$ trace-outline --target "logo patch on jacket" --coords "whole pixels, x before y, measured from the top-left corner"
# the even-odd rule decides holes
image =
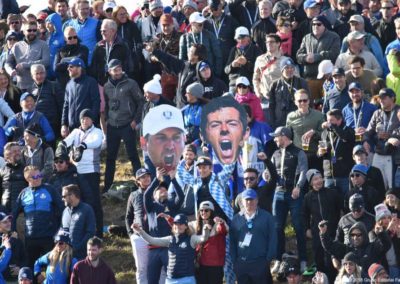
[[[46,199],[46,194],[42,193],[40,195],[40,199]]]
[[[188,247],[187,246],[186,242],[183,242],[183,243],[179,245],[179,247],[184,249],[184,248]]]

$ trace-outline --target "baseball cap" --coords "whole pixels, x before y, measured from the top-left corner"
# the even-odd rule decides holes
[[[348,23],[354,22],[363,23],[364,23],[364,20],[362,16],[357,14],[356,15],[352,15],[349,20]]]
[[[204,201],[200,203],[199,210],[206,209],[214,211],[214,206],[212,202],[210,201]]]
[[[116,59],[113,59],[109,61],[107,65],[107,67],[109,70],[119,66],[122,66],[122,64],[120,60]]]
[[[304,3],[304,9],[312,8],[318,5],[320,5],[320,3],[315,0],[306,0]]]
[[[237,86],[241,84],[245,85],[246,86],[250,86],[250,82],[249,81],[246,77],[242,76],[240,78],[239,76],[236,80],[235,85]]]
[[[275,137],[281,136],[285,136],[289,138],[290,140],[292,136],[292,133],[290,129],[286,127],[281,126],[281,127],[276,128],[276,130],[272,133],[270,133],[270,136]]]
[[[202,156],[203,157],[199,157],[196,163],[196,166],[203,165],[205,165],[212,166],[212,162],[210,158]]]
[[[68,65],[75,66],[83,68],[85,68],[85,64],[81,58],[77,57],[74,58],[68,62]]]
[[[206,19],[200,12],[195,12],[191,14],[189,18],[189,22],[192,23],[202,23],[207,20]]]
[[[147,169],[145,168],[141,168],[137,170],[135,176],[136,180],[137,179],[147,174],[150,174],[150,171]]]
[[[349,200],[349,208],[351,211],[360,209],[364,208],[364,200],[362,195],[358,193],[356,193],[352,195]]]
[[[152,0],[154,1],[150,1],[150,3],[149,7],[150,11],[152,11],[158,8],[163,8],[163,4],[161,0]]]
[[[249,30],[245,27],[243,26],[241,26],[237,28],[236,27],[234,39],[238,39],[243,36],[249,36],[250,34],[249,35]]]
[[[33,97],[31,98],[35,99],[35,97],[32,93],[26,92],[22,94],[20,98],[20,102],[21,102],[25,100],[29,97]]]
[[[392,89],[388,88],[384,88],[380,90],[378,95],[380,96],[378,97],[382,97],[386,96],[391,97],[393,97],[391,98],[396,97],[396,95]]]
[[[57,160],[68,161],[69,159],[68,153],[66,147],[62,147],[58,147],[57,148],[54,155],[54,160],[57,161]]]
[[[199,71],[202,71],[207,68],[210,68],[209,64],[207,62],[203,61],[199,64]]]
[[[332,76],[340,75],[344,76],[345,74],[345,72],[343,68],[334,68],[332,72]]]
[[[361,145],[356,145],[353,149],[352,153],[353,155],[353,156],[359,153],[360,152],[367,154],[367,153],[363,146]]]
[[[242,192],[242,198],[245,199],[254,199],[258,198],[257,194],[255,190],[251,188],[248,188]]]
[[[103,11],[106,11],[111,8],[112,10],[115,6],[116,8],[116,3],[114,2],[105,2],[103,6]]]
[[[69,235],[69,231],[62,229],[57,233],[57,234],[54,239],[55,244],[56,243],[59,242],[63,242],[69,244],[67,245],[71,245],[71,241]]]
[[[360,84],[361,83],[355,82],[353,82],[349,85],[348,90],[350,91],[354,89],[361,90],[362,90],[362,88]]]
[[[19,36],[15,31],[9,31],[8,33],[7,31],[6,37],[5,37],[7,41],[9,38],[13,38],[18,40]]]
[[[29,280],[33,281],[33,275],[32,270],[28,267],[22,267],[19,271],[18,277],[18,281],[25,280]]]
[[[188,224],[188,220],[186,215],[184,214],[178,214],[174,217],[173,222],[173,223],[178,224],[186,224],[186,225]]]
[[[364,33],[357,31],[353,31],[349,33],[347,37],[349,41],[350,40],[356,40],[361,39],[365,37],[365,33]]]
[[[39,12],[39,14],[37,16],[37,20],[40,21],[45,21],[48,16],[48,14],[44,12]]]
[[[177,108],[167,104],[163,104],[150,109],[150,110],[145,117],[143,121],[143,136],[145,137],[148,135],[153,135],[164,129],[169,128],[177,128],[181,130],[185,133],[186,132],[181,111]]]
[[[0,222],[2,222],[8,219],[12,219],[12,215],[9,215],[3,212],[0,212]]]
[[[282,61],[281,60],[280,67],[281,72],[287,67],[295,67],[295,65],[294,61],[290,58],[287,59]]]
[[[320,62],[318,66],[318,73],[317,77],[318,79],[322,79],[326,74],[331,74],[334,68],[334,66],[330,60],[324,60]]]

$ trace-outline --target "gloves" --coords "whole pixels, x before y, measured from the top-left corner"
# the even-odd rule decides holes
[[[73,151],[72,158],[72,159],[74,162],[78,162],[82,159],[83,151],[87,149],[87,147],[85,143],[83,143],[78,146],[79,147],[74,147],[72,151]]]

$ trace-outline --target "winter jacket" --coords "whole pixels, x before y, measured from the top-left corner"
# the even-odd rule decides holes
[[[203,106],[203,103],[197,102],[197,103],[185,105],[182,109],[182,113],[184,124],[184,126],[187,132],[186,137],[186,143],[191,143],[196,140],[200,138],[200,134],[201,114]]]
[[[67,171],[63,172],[57,172],[55,169],[49,180],[49,182],[61,196],[62,193],[62,188],[65,186],[72,184],[78,184],[78,178],[77,171],[76,167],[72,164],[69,164]]]
[[[321,61],[326,59],[334,62],[339,54],[340,48],[340,40],[339,36],[335,33],[325,29],[325,31],[318,40],[313,33],[307,34],[303,39],[300,48],[297,52],[297,56],[296,57],[299,64],[304,65],[304,77],[307,79],[316,79],[318,72],[318,66]],[[314,56],[314,63],[307,63],[305,59],[306,59],[308,53],[312,53]]]
[[[262,54],[266,52],[266,35],[274,33],[277,31],[274,20],[273,21],[272,17],[268,17],[268,18],[261,19],[261,18],[256,22],[253,25],[251,29],[252,39],[260,49]]]
[[[76,207],[66,207],[62,213],[61,224],[62,228],[67,228],[69,232],[72,245],[73,249],[73,256],[79,260],[86,257],[86,245],[88,240],[95,235],[96,229],[96,225],[94,212],[91,206],[84,202],[80,201]]]
[[[88,66],[88,56],[89,52],[88,48],[80,43],[80,40],[78,40],[78,43],[73,45],[65,45],[59,49],[55,57],[55,61],[54,61],[57,80],[61,85],[61,89],[65,90],[67,84],[70,79],[68,69],[69,62],[72,58],[78,57],[84,61],[85,66]]]
[[[211,99],[222,96],[225,92],[228,92],[228,88],[224,81],[223,81],[216,76],[215,76],[213,72],[211,70],[211,77],[206,80],[205,80],[201,77],[199,69],[201,62],[205,62],[209,63],[206,61],[202,61],[197,63],[196,69],[196,73],[197,81],[201,83],[204,87],[204,91],[203,98],[211,100]]]
[[[362,195],[364,202],[364,208],[369,212],[374,212],[374,207],[380,203],[381,203],[382,199],[379,198],[379,194],[377,190],[371,186],[366,183],[360,187],[355,185],[350,188],[346,193],[344,199],[344,212],[347,212],[346,213],[350,211],[349,204],[349,200],[351,196],[357,193],[361,195]]]
[[[387,87],[392,89],[395,92],[396,96],[396,102],[400,102],[400,64],[394,54],[389,54],[386,56],[390,72],[387,76],[386,79],[386,83]]]
[[[350,239],[350,243],[346,245],[342,243],[337,241],[333,241],[327,234],[320,234],[321,242],[323,247],[325,251],[334,256],[338,259],[343,259],[345,255],[349,252],[353,252],[356,256],[356,261],[357,265],[361,266],[362,271],[361,272],[363,277],[368,277],[368,268],[374,263],[380,261],[380,256],[386,252],[390,248],[391,244],[390,240],[386,232],[384,231],[378,234],[378,238],[373,242],[369,242],[368,232],[364,224],[360,222],[357,222],[350,228],[349,233],[350,235],[353,230],[357,229],[362,232],[363,243],[359,246],[354,246],[352,239]]]
[[[49,184],[43,184],[38,187],[34,188],[28,186],[22,191],[18,197],[16,206],[13,211],[12,230],[15,231],[17,223],[17,218],[20,212],[24,211],[25,223],[25,237],[32,239],[53,237],[57,231],[59,227],[61,213],[64,208],[64,206],[60,196]]]
[[[351,100],[348,94],[348,87],[346,86],[343,90],[339,90],[335,84],[333,91],[326,96],[324,97],[323,108],[323,113],[326,114],[329,110],[336,109],[343,109],[349,103],[351,103]]]
[[[352,212],[346,214],[341,217],[338,224],[336,231],[336,235],[335,240],[342,243],[347,244],[349,244],[350,240],[350,236],[349,232],[351,227],[357,222],[362,222],[365,226],[367,230],[368,231],[369,231],[373,229],[375,225],[375,216],[372,214],[364,210],[364,211],[360,218],[356,219],[354,217]]]
[[[395,24],[394,23],[393,19],[388,23],[387,23],[382,19],[379,20],[379,21],[374,24],[374,27],[377,34],[378,34],[379,42],[381,45],[382,50],[385,51],[385,50],[389,43],[395,40],[396,40]]]
[[[21,91],[20,89],[14,86],[13,89],[13,93],[12,97],[11,94],[9,90],[6,91],[3,97],[3,98],[8,104],[15,114],[21,111],[20,101]]]
[[[25,165],[20,162],[14,165],[7,163],[5,167],[0,170],[1,199],[1,205],[5,207],[7,212],[11,212],[15,209],[17,199],[20,193],[27,185],[26,181],[23,174]]]
[[[158,21],[157,27],[154,23],[153,18],[150,14],[149,16],[145,17],[142,17],[141,22],[141,26],[140,24],[142,42],[150,42],[156,35],[157,34],[161,32],[161,23]]]
[[[22,162],[25,166],[32,165],[37,166],[40,170],[44,181],[47,182],[51,175],[53,171],[54,163],[54,153],[51,147],[46,144],[40,139],[34,149],[32,149],[27,145],[25,145],[22,150]]]
[[[74,266],[72,275],[71,276],[70,284],[94,283],[101,284],[117,284],[114,273],[110,267],[101,259],[97,267],[93,267],[90,260],[86,258],[80,261]]]
[[[247,78],[251,83],[254,70],[254,66],[257,58],[261,53],[260,49],[254,44],[250,42],[250,44],[243,48],[243,49],[236,46],[231,49],[228,60],[226,63],[224,70],[229,77],[229,85],[231,88],[235,86],[236,80],[239,77],[243,76]],[[247,63],[239,67],[233,67],[232,62],[240,56],[245,56]]]
[[[4,122],[4,117],[8,117],[6,118],[9,119],[15,115],[14,111],[11,109],[7,101],[6,101],[2,98],[0,98],[0,127],[4,127],[5,121]]]
[[[388,272],[389,270],[389,266],[387,256],[390,252],[394,254],[394,259],[397,263],[397,267],[399,265],[400,261],[400,238],[396,236],[398,235],[395,233],[393,233],[387,230],[387,234],[388,234],[390,239],[391,245],[390,249],[384,254],[381,255],[381,263],[385,268]],[[378,239],[378,235],[372,230],[368,234],[370,242],[374,242]]]
[[[179,60],[189,60],[187,55],[190,48],[194,43],[198,43],[202,44],[206,47],[207,51],[207,59],[210,63],[212,69],[219,77],[222,73],[222,67],[223,65],[221,52],[219,42],[214,34],[205,29],[201,33],[197,34],[191,32],[184,34],[180,37],[179,48]]]
[[[218,40],[222,58],[222,64],[225,65],[228,59],[230,50],[234,47],[236,43],[234,39],[235,30],[239,25],[236,19],[229,15],[223,14],[219,20],[219,26],[218,30],[215,24],[215,19],[213,19],[211,15],[204,23],[204,28],[213,33]]]
[[[5,68],[8,74],[11,74],[15,68],[17,64],[21,64],[23,69],[17,72],[17,86],[22,90],[26,90],[30,91],[33,81],[30,71],[30,67],[34,64],[43,64],[46,68],[50,66],[50,55],[49,48],[46,42],[45,42],[37,38],[35,40],[29,43],[25,40],[17,42],[13,47],[9,56],[6,63]]]
[[[54,266],[54,271],[51,271],[50,262],[50,256],[51,252],[49,252],[37,259],[34,264],[34,275],[41,273],[42,269],[46,267],[46,277],[43,283],[45,284],[60,283],[69,283],[70,274],[72,271],[74,266],[77,262],[77,258],[72,258],[70,263],[70,267],[66,267],[65,262],[64,263],[64,267],[61,267],[61,263],[59,262]]]
[[[4,127],[5,133],[8,137],[12,137],[12,141],[21,141],[24,145],[23,138],[23,133],[26,128],[31,125],[36,124],[40,125],[41,131],[41,136],[46,140],[44,141],[50,142],[54,140],[55,138],[54,132],[49,122],[45,116],[40,112],[36,111],[30,112],[26,112],[22,111],[22,112],[16,114],[11,118],[9,119]]]
[[[12,275],[11,276],[11,271],[10,267],[13,265],[20,267],[28,266],[27,261],[25,246],[21,239],[20,239],[12,237],[10,239],[12,255],[7,265],[7,268],[1,273],[4,278],[7,282],[7,283],[18,280],[18,276]],[[6,247],[2,246],[2,250],[6,249],[4,248]],[[3,235],[2,233],[1,236]]]
[[[291,112],[296,110],[297,108],[294,102],[294,94],[297,90],[302,89],[306,89],[308,92],[308,86],[305,80],[299,77],[294,76],[292,79],[286,80],[282,77],[279,79],[273,82],[267,96],[270,100],[269,107],[268,107],[271,114],[271,121],[268,122],[274,129],[280,126],[284,126],[286,123],[287,115]]]
[[[93,58],[92,63],[89,70],[89,75],[96,79],[97,83],[102,86],[107,82],[108,72],[107,64],[113,59],[117,59],[121,61],[122,65],[122,69],[129,74],[133,71],[133,65],[131,59],[131,53],[127,44],[117,35],[114,40],[111,46],[103,40],[98,42],[95,47],[93,53]],[[139,68],[136,65],[135,68]]]
[[[98,128],[93,125],[88,129],[83,131],[80,127],[73,130],[63,141],[67,147],[76,147],[83,146],[84,148],[81,160],[79,162],[75,162],[78,174],[96,173],[100,173],[100,157],[101,147],[103,139],[103,132]]]
[[[361,107],[360,107],[356,110],[355,111],[356,119],[359,120],[357,128],[358,127],[362,127],[366,128],[373,114],[377,109],[378,108],[374,105],[364,100],[362,103]],[[353,129],[356,128],[354,118],[354,114],[353,103],[349,102],[342,110],[343,117],[346,124],[346,126],[353,128]]]
[[[8,268],[8,264],[10,260],[12,254],[12,250],[7,248],[3,252],[0,259],[0,284],[6,284],[6,283],[2,275],[2,272]]]
[[[138,125],[141,121],[141,116],[144,103],[144,97],[140,88],[135,80],[131,79],[125,74],[120,81],[115,82],[110,78],[104,86],[104,95],[106,104],[105,108],[106,120],[108,124],[114,127],[119,127],[128,125],[134,120]]]
[[[265,121],[265,119],[263,111],[261,107],[261,102],[259,98],[253,93],[252,92],[248,92],[248,93],[244,95],[239,95],[237,92],[234,99],[239,102],[241,104],[245,104],[249,105],[252,111],[252,116],[255,120],[263,122]]]
[[[49,68],[47,74],[48,78],[53,79],[55,78],[55,57],[60,48],[64,46],[65,45],[64,36],[62,28],[62,19],[60,15],[56,13],[53,13],[47,17],[45,21],[51,23],[54,27],[54,32],[50,33],[50,35],[47,40],[47,43],[49,47],[50,55],[50,63]]]
[[[342,125],[338,126],[332,125],[330,132],[325,129],[321,136],[321,140],[328,141],[328,146],[327,153],[322,156],[323,160],[323,164],[324,176],[332,178],[341,177],[347,177],[351,170],[354,164],[352,157],[352,150],[354,146],[355,140],[355,133],[353,129],[347,126],[342,121]],[[333,140],[333,146],[329,137],[332,133]],[[335,156],[332,155],[332,149],[335,149]]]
[[[2,3],[3,6],[2,7],[1,19],[7,19],[8,15],[12,13],[13,14],[19,14],[20,12],[18,2],[15,0],[3,0]]]
[[[63,27],[63,31],[68,25],[74,28],[76,32],[78,37],[81,41],[81,44],[87,47],[89,51],[88,64],[91,64],[94,49],[97,43],[101,38],[101,34],[98,33],[101,23],[97,19],[92,17],[88,17],[83,23],[78,18],[67,21]]]
[[[68,83],[66,87],[65,94],[62,116],[61,123],[63,125],[67,125],[71,130],[80,126],[80,121],[79,117],[80,113],[83,109],[89,108],[92,112],[95,120],[94,122],[98,121],[100,106],[100,98],[98,85],[96,80],[89,76],[83,74],[78,78],[72,78]]]
[[[147,217],[145,213],[144,202],[144,190],[140,188],[135,191],[131,193],[128,199],[125,217],[125,223],[128,234],[131,235],[135,233],[131,227],[131,225],[135,223],[140,224],[142,228],[146,231],[148,231]]]
[[[178,108],[181,108],[187,103],[185,95],[186,91],[186,87],[197,80],[196,73],[196,64],[198,63],[192,64],[187,61],[180,60],[171,55],[160,50],[154,50],[153,55],[161,62],[172,72],[178,75],[178,84],[175,98],[175,102]]]
[[[257,4],[256,2],[250,2],[242,0],[234,0],[230,2],[229,3],[229,10],[234,18],[238,21],[240,26],[244,26],[245,27],[250,31],[252,27],[259,19],[259,14]]]
[[[32,94],[35,96],[36,104],[35,110],[43,113],[52,126],[59,126],[60,122],[61,116],[64,100],[64,91],[59,86],[59,85],[46,79],[41,85],[34,83],[32,89]],[[53,129],[53,131],[59,131],[59,129]]]

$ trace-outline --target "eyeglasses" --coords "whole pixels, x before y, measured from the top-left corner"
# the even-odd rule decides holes
[[[18,21],[14,21],[9,23],[12,25],[15,25],[21,23]]]
[[[355,233],[350,234],[350,235],[353,239],[354,237],[358,238],[362,237],[362,234],[361,233],[357,234]]]
[[[108,13],[110,13],[114,10],[112,8],[108,8],[108,10],[107,8],[105,12]]]
[[[59,164],[61,164],[65,162],[65,160],[57,160],[55,161],[54,162],[54,163]]]
[[[210,212],[210,209],[201,209],[198,211],[203,212],[207,213]]]
[[[15,38],[8,38],[7,41],[19,41]]]
[[[240,84],[236,87],[240,88],[244,88],[242,89],[248,88],[248,86],[241,84]]]
[[[388,10],[393,9],[393,7],[381,7],[382,10]]]
[[[361,176],[361,175],[357,173],[354,173],[349,176],[352,178],[357,177],[357,178]]]
[[[43,178],[43,174],[38,174],[30,177],[34,180],[37,180]]]
[[[37,31],[37,29],[27,29],[27,32],[30,33],[36,33]]]
[[[255,181],[256,179],[256,177],[244,177],[244,180],[247,181]]]
[[[300,103],[307,103],[308,101],[308,99],[301,99],[296,102]]]
[[[66,38],[69,40],[78,39],[78,37],[76,36],[71,36]]]
[[[318,27],[323,25],[321,24],[323,23],[312,23],[313,26],[318,26]]]

